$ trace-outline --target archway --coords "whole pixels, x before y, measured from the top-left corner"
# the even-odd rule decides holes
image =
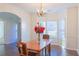
[[[8,12],[0,12],[0,25],[1,31],[0,29],[1,32],[0,37],[1,35],[0,40],[0,44],[8,44],[16,42],[21,39],[21,21],[20,17],[19,17],[16,15],[12,13]]]

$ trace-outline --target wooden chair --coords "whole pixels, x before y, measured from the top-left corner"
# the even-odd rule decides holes
[[[18,42],[17,45],[20,57],[21,56],[37,56],[38,54],[37,53],[30,50],[27,50],[27,48],[26,43],[22,42]]]
[[[47,39],[48,40],[49,39],[49,35],[47,34],[43,34],[43,39]]]
[[[47,34],[43,34],[43,39],[45,40],[49,40],[49,35]],[[49,53],[49,46],[48,46],[44,49],[46,49],[46,55],[48,50]]]
[[[22,42],[18,42],[17,45],[19,53],[20,56],[24,56],[28,55],[27,46],[26,48],[26,43]]]

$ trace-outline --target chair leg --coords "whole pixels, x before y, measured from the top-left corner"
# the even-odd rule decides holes
[[[45,48],[45,57],[46,55],[46,46]]]
[[[51,44],[48,45],[48,51],[50,57],[51,54]]]

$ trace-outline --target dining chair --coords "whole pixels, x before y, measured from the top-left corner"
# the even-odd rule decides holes
[[[49,35],[47,34],[43,34],[43,39],[45,40],[49,40]],[[46,55],[48,50],[49,53],[49,47],[48,45],[45,49]]]
[[[49,40],[47,39],[49,39],[49,35],[47,34],[43,34],[43,39]]]
[[[22,42],[17,42],[17,45],[19,53],[20,56],[24,56],[28,55],[27,46],[26,48],[26,43]]]
[[[20,57],[21,56],[37,56],[38,54],[38,53],[27,49],[27,44],[24,42],[17,42],[17,45]]]

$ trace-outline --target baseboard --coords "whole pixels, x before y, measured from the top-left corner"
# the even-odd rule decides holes
[[[77,51],[77,49],[66,48],[64,49],[75,51]]]
[[[67,48],[65,48],[64,49],[76,51],[79,53],[79,50],[75,49]],[[63,48],[62,46],[57,44],[53,44],[55,45]]]

